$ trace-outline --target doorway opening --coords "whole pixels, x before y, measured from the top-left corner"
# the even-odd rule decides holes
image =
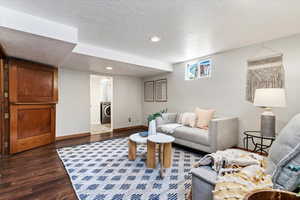
[[[112,77],[106,76],[96,75],[92,74],[94,75],[90,75],[90,101],[91,107],[90,105],[91,123],[91,134],[100,134],[110,132],[112,131],[112,94],[113,92]]]

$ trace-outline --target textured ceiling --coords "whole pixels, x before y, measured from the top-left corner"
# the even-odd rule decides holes
[[[181,61],[225,50],[295,34],[300,32],[300,0],[197,0],[85,0],[0,0],[0,5],[58,22],[77,27],[79,31],[79,41],[111,49],[172,63]],[[163,39],[158,43],[150,43],[148,38],[156,34]]]

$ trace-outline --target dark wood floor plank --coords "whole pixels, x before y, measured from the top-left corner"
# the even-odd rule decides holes
[[[66,172],[64,167],[57,154],[56,149],[64,147],[89,143],[99,141],[117,138],[121,137],[125,137],[133,133],[141,130],[130,130],[119,133],[112,133],[97,135],[93,135],[86,137],[59,141],[54,144],[52,144],[34,149],[14,155],[5,157],[0,160],[0,200],[68,200],[75,200],[77,199],[73,189],[68,175]]]

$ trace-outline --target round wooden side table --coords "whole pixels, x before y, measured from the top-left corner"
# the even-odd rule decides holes
[[[147,137],[141,137],[139,133],[135,133],[135,134],[130,135],[128,142],[128,159],[132,161],[136,159],[137,144],[146,144],[147,142]]]
[[[176,139],[173,137],[165,134],[159,133],[148,136],[147,149],[147,167],[150,168],[156,168],[156,145],[158,145],[159,149],[158,153],[159,153],[158,162],[159,160],[160,168],[160,175],[162,178],[164,177],[165,169],[171,167],[172,159],[172,142]]]

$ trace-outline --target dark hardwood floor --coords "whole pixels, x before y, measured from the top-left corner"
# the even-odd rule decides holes
[[[0,181],[0,200],[39,200],[58,199],[69,200],[77,199],[66,171],[56,152],[56,148],[70,146],[104,140],[121,137],[125,137],[140,130],[127,130],[120,133],[111,133],[91,136],[74,139],[59,141],[54,144],[45,146],[3,158],[0,161],[0,172],[1,176]]]

